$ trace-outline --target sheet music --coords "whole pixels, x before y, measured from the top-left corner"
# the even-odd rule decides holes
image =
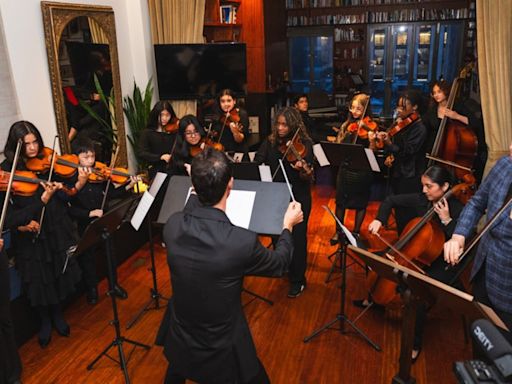
[[[372,171],[376,172],[380,172],[380,168],[377,161],[374,153],[371,149],[367,148],[364,148],[368,160],[371,167]]]
[[[272,178],[271,171],[270,167],[268,165],[262,164],[263,165],[259,165],[259,169],[260,177],[262,182],[272,182]]]
[[[313,145],[313,152],[318,162],[321,167],[330,165],[330,164],[320,143],[317,144]]]
[[[133,228],[138,231],[155,198],[149,191],[145,191],[132,217],[130,222]]]
[[[240,152],[235,152],[233,156],[233,158],[235,161],[236,162],[242,162],[243,156],[244,154]]]
[[[251,162],[255,162],[254,161],[256,153],[256,151],[252,151],[248,152],[248,155]]]
[[[150,188],[149,193],[155,198],[162,185],[167,177],[167,173],[158,172],[154,178]]]
[[[226,210],[226,214],[232,223],[237,226],[248,229],[250,223],[255,199],[256,193],[255,191],[236,190],[232,190],[227,200]]]
[[[341,222],[335,214],[328,206],[324,205],[322,207],[330,213],[333,217],[339,226],[342,230],[349,241],[351,245],[355,246],[353,247],[358,247],[357,242],[357,241],[352,234]]]

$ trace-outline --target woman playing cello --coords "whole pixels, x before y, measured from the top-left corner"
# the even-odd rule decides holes
[[[432,166],[424,172],[421,178],[423,193],[404,194],[388,196],[380,205],[376,219],[371,222],[368,229],[371,234],[377,234],[382,226],[386,224],[393,208],[405,208],[414,212],[415,216],[422,216],[432,207],[435,213],[431,221],[432,225],[439,226],[445,238],[451,237],[456,225],[457,220],[463,208],[462,203],[455,198],[446,199],[444,196],[452,186],[452,177],[447,169],[439,166]],[[449,283],[457,271],[453,269],[446,269],[447,264],[444,260],[441,249],[437,258],[428,266],[424,270],[429,276],[442,282]],[[416,360],[421,349],[423,331],[427,309],[424,305],[418,308],[412,359]],[[368,300],[354,300],[354,306],[367,307],[372,299],[370,295]]]
[[[343,224],[346,209],[356,209],[356,214],[354,227],[353,231],[357,238],[364,218],[370,195],[370,189],[373,179],[372,171],[367,171],[355,170],[348,166],[340,166],[338,170],[336,188],[336,215]],[[365,147],[369,147],[368,133],[377,131],[377,124],[370,119],[368,108],[369,100],[369,96],[361,93],[356,95],[352,100],[350,106],[348,119],[341,126],[336,141],[340,143],[359,144]],[[338,240],[338,231],[330,241],[334,245]]]

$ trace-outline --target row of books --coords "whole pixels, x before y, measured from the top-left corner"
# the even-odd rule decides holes
[[[287,19],[287,26],[327,25],[346,24],[376,23],[393,22],[435,21],[442,20],[468,19],[468,8],[452,9],[430,9],[422,8],[420,9],[405,9],[392,11],[374,12],[364,12],[360,14],[344,15],[328,15],[310,16],[300,15],[302,16],[290,15]]]
[[[418,3],[427,3],[433,0],[368,0],[286,0],[286,8],[290,9],[301,8],[314,8],[331,7],[354,6],[381,5],[397,4]]]
[[[358,30],[351,28],[345,29],[339,28],[335,28],[334,31],[334,40],[337,42],[356,42],[363,41],[365,38],[365,34],[363,29],[356,29]]]
[[[228,24],[236,24],[236,19],[237,7],[232,5],[221,5],[220,8],[220,19],[221,23]]]
[[[359,47],[355,48],[335,49],[335,58],[340,59],[346,60],[351,59],[358,59],[363,58],[364,54],[364,47]]]

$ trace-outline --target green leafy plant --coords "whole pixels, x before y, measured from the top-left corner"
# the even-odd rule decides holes
[[[138,163],[139,169],[144,169],[147,165],[145,161],[141,159],[138,153],[138,146],[141,134],[147,125],[151,108],[153,92],[152,79],[150,77],[143,95],[141,91],[134,80],[134,87],[132,96],[125,96],[123,99],[123,109],[128,121],[130,128],[130,134],[127,135],[129,141],[135,154]]]
[[[116,152],[118,140],[118,133],[116,119],[113,87],[111,90],[110,95],[106,96],[95,73],[94,75],[94,82],[97,93],[99,95],[100,101],[104,105],[107,112],[107,119],[104,118],[95,111],[88,102],[84,102],[83,100],[79,100],[80,105],[98,122],[100,127],[102,136],[104,137],[112,149],[112,153]]]

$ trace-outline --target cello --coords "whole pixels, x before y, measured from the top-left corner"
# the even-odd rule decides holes
[[[457,179],[462,180],[464,175],[468,173],[467,169],[471,169],[477,154],[478,141],[476,135],[472,129],[461,122],[450,119],[445,115],[442,119],[439,127],[429,159],[428,167],[432,166],[437,159],[444,160],[453,163],[454,172]],[[453,82],[447,102],[446,108],[452,109],[462,81],[466,78],[473,67],[473,63],[469,63],[460,71],[459,75]]]
[[[424,266],[430,266],[442,252],[445,240],[445,236],[439,224],[432,220],[435,214],[434,205],[422,217],[418,217],[410,221],[404,229],[402,234],[396,243],[393,246],[377,234],[378,238],[380,239],[389,247],[385,254],[387,258],[401,265],[414,269],[419,272],[425,274],[424,270],[416,263],[419,263]],[[372,298],[372,301],[380,305],[387,305],[397,303],[400,298],[397,291],[397,286],[395,282],[378,277],[376,273],[370,272],[367,278],[366,286]],[[466,177],[464,183],[457,184],[445,193],[442,198],[447,200],[453,196],[460,200],[464,200],[465,195],[469,194],[474,187],[474,180],[470,177]]]

